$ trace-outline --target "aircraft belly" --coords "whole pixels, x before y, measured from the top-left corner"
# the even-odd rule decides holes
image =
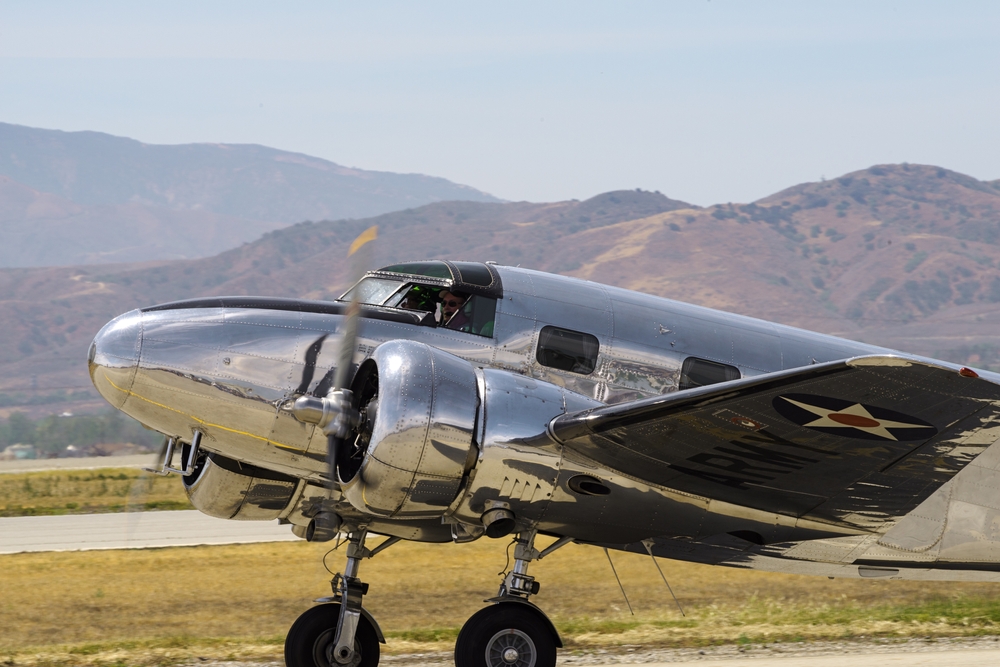
[[[688,538],[700,535],[706,516],[705,508],[695,504],[679,502],[641,483],[604,470],[576,466],[564,461],[550,504],[540,525],[540,529],[586,541],[628,543],[660,535]],[[587,475],[599,480],[609,491],[607,495],[585,495],[572,491],[567,482],[578,475]]]

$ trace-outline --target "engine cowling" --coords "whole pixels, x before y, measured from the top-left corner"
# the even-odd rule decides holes
[[[194,471],[182,479],[188,497],[195,508],[206,514],[219,518],[241,520],[272,520],[277,518],[292,500],[298,481],[293,477],[236,461],[215,453],[210,453],[199,460]]]
[[[464,477],[474,465],[478,451],[473,441],[479,400],[475,370],[470,362],[416,341],[398,340],[381,344],[366,363],[375,365],[378,387],[377,404],[367,406],[367,414],[374,417],[370,427],[370,439],[359,470],[348,480],[341,479],[345,497],[357,510],[383,517],[406,518],[431,518],[440,516],[458,495]]]

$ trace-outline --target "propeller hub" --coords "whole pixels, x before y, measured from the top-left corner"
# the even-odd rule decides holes
[[[347,437],[360,421],[360,416],[357,410],[352,406],[352,391],[344,389],[334,389],[326,397],[302,396],[295,400],[291,410],[296,419],[304,423],[310,423],[318,425],[326,435],[343,439]]]

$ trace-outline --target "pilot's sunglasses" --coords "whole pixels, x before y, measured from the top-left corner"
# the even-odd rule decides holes
[[[463,302],[455,300],[445,300],[447,301],[443,301],[443,304],[449,307],[456,307],[460,306],[464,303]]]

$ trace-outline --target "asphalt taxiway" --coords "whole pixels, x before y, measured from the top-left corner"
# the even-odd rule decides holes
[[[633,646],[617,646],[605,648],[568,648],[558,652],[557,667],[619,667],[625,665],[656,667],[689,663],[703,667],[843,667],[846,663],[853,667],[983,667],[1000,664],[1000,637],[992,636],[889,639],[854,639],[743,645],[720,645],[697,648],[676,648]],[[380,662],[383,667],[450,667],[454,664],[453,655],[449,650],[434,653],[385,655]],[[248,663],[227,663],[225,667],[251,667]],[[256,663],[252,667],[271,667]],[[212,663],[202,663],[209,667],[213,667]]]
[[[29,552],[168,547],[290,541],[296,540],[288,525],[279,525],[276,521],[266,522],[231,521],[211,517],[194,510],[0,518],[0,554]],[[0,461],[0,473],[14,473],[149,466],[154,458],[150,453],[132,456]]]
[[[298,540],[287,525],[280,525],[276,522],[251,522],[224,520],[208,516],[196,510],[75,515],[0,518],[0,554],[29,552],[166,547],[290,541]]]

